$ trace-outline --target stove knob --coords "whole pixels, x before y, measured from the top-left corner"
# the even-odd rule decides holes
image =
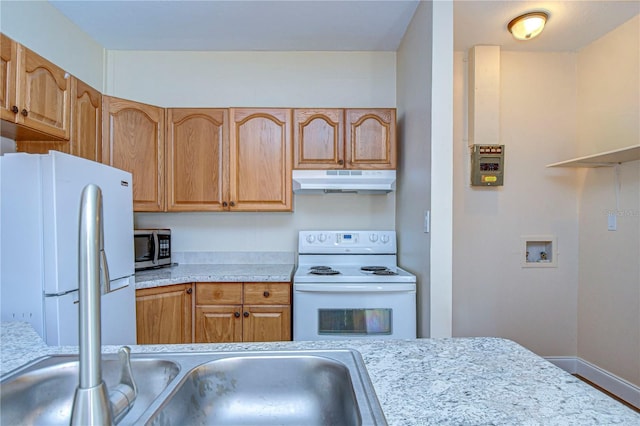
[[[322,243],[326,241],[327,237],[327,235],[322,233],[318,235],[318,241]]]
[[[385,244],[389,242],[389,238],[390,239],[388,235],[384,234],[381,237],[381,239],[382,243],[386,243]]]
[[[310,234],[311,235],[307,235],[306,240],[307,242],[311,244],[312,243],[315,241],[315,236]]]
[[[375,243],[378,239],[378,235],[376,234],[370,234],[369,237],[370,241]]]

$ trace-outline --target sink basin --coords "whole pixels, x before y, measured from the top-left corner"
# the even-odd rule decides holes
[[[158,426],[204,424],[231,425],[387,425],[386,421],[360,353],[354,350],[208,352],[131,354],[132,372],[138,387],[138,396],[131,410],[118,425],[143,425]],[[21,424],[46,425],[69,424],[74,393],[78,383],[78,355],[58,355],[37,360],[0,378],[0,425]],[[108,387],[114,386],[120,377],[120,368],[116,354],[103,355],[103,377]]]
[[[79,380],[77,355],[63,355],[42,358],[3,377],[0,383],[0,424],[5,425],[29,424],[40,425],[69,425],[74,394]],[[131,359],[133,377],[137,378],[138,394],[135,404],[122,421],[124,423],[135,421],[178,374],[180,370],[179,366],[173,361],[133,355]],[[102,372],[104,381],[110,388],[116,385],[120,377],[120,365],[115,354],[103,355]]]
[[[153,412],[145,424],[153,426],[184,424],[248,425],[387,425],[360,353],[354,350],[327,350],[309,351],[294,351],[221,352],[198,355],[200,361],[194,360],[195,367],[187,371],[166,398],[157,400],[149,410]]]
[[[315,356],[252,356],[227,358],[209,362],[194,369],[184,378],[175,392],[152,419],[152,423],[171,424],[259,425],[265,424],[298,425],[338,424],[345,426],[362,424],[362,420],[349,370],[343,363],[325,357]]]

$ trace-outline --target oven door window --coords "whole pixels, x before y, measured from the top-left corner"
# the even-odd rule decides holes
[[[385,308],[357,309],[318,309],[318,333],[321,335],[390,335],[392,332],[392,309]]]

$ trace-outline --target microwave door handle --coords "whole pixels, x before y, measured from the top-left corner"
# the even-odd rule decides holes
[[[158,233],[153,231],[152,236],[153,234],[153,238],[152,240],[154,245],[153,250],[153,257],[152,261],[155,265],[158,262],[159,258],[159,250],[160,246],[159,242]]]

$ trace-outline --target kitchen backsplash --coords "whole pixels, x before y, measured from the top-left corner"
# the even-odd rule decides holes
[[[187,252],[172,252],[172,261],[179,264],[295,264],[295,252],[223,252],[201,251],[189,251]]]

